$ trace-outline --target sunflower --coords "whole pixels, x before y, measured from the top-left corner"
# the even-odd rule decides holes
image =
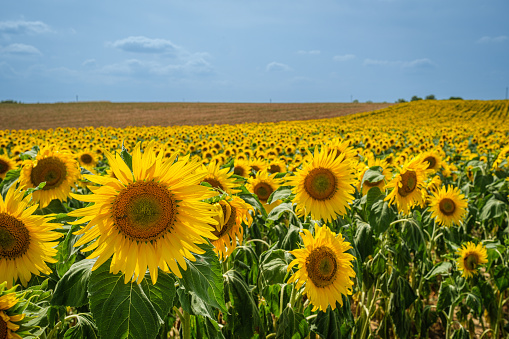
[[[205,252],[196,245],[208,242],[205,238],[216,239],[213,233],[216,222],[213,218],[215,214],[210,205],[201,201],[216,195],[209,188],[199,185],[206,174],[198,170],[201,166],[198,161],[189,162],[189,155],[176,162],[174,156],[163,162],[163,153],[156,157],[153,144],[149,144],[143,153],[139,142],[132,152],[132,171],[120,156],[104,152],[117,179],[105,176],[85,175],[85,178],[102,186],[93,188],[91,195],[72,195],[75,199],[86,202],[94,202],[95,204],[69,213],[68,216],[83,217],[72,224],[88,224],[76,233],[83,235],[74,246],[78,246],[92,242],[84,251],[93,251],[88,258],[98,258],[93,268],[98,268],[112,256],[110,271],[115,274],[121,271],[125,276],[125,283],[131,280],[141,283],[148,267],[153,284],[157,281],[158,266],[165,271],[171,270],[177,277],[182,277],[177,262],[184,271],[188,268],[184,259],[195,260],[191,252],[200,254]]]
[[[37,208],[37,204],[30,205],[31,193],[23,198],[24,192],[11,186],[6,195],[5,201],[0,194],[0,281],[6,281],[9,289],[19,278],[23,286],[26,286],[32,275],[48,274],[52,273],[46,262],[53,263],[57,262],[53,257],[58,253],[54,247],[59,243],[53,242],[62,235],[53,231],[60,225],[56,223],[49,223],[51,216],[33,215]]]
[[[249,178],[246,187],[250,192],[256,194],[258,198],[263,205],[268,214],[275,207],[282,202],[279,200],[274,201],[270,204],[267,203],[268,199],[273,192],[278,189],[282,182],[282,179],[275,178],[276,174],[269,175],[267,171],[263,170],[264,171],[257,172],[255,178]]]
[[[353,147],[350,146],[350,142],[348,141],[344,141],[339,138],[335,138],[329,142],[326,146],[327,153],[329,154],[335,151],[336,151],[336,155],[335,156],[336,158],[343,154],[343,160],[346,161],[356,161],[357,159],[356,154],[357,156],[356,152]]]
[[[383,193],[386,181],[389,181],[392,176],[392,172],[388,164],[385,160],[377,158],[368,158],[368,165],[362,164],[361,162],[360,166],[361,170],[359,171],[357,188],[360,192],[362,186],[362,195],[366,195],[369,190],[374,187],[378,187]],[[373,167],[382,167],[382,172],[380,173],[384,175],[384,179],[374,182],[370,182],[367,180],[363,181],[364,175],[368,169]]]
[[[299,215],[304,215],[306,218],[310,213],[313,220],[323,219],[327,221],[332,221],[338,214],[342,215],[346,213],[346,208],[350,202],[354,200],[353,194],[355,190],[353,186],[355,179],[350,161],[344,161],[344,155],[336,156],[336,152],[329,153],[326,149],[319,153],[315,151],[314,156],[310,156],[310,161],[301,170],[297,170],[294,176],[290,177],[287,181],[289,185],[293,186],[292,191],[295,195],[293,202],[297,204],[296,211]]]
[[[271,174],[276,173],[283,173],[287,171],[287,166],[284,160],[273,158],[275,159],[270,159],[268,163],[268,167],[267,169]]]
[[[268,167],[267,163],[262,159],[258,157],[250,160],[249,163],[250,168],[256,172],[259,172],[267,169]]]
[[[94,152],[84,150],[77,155],[77,161],[78,159],[80,165],[90,171],[93,171],[94,167],[96,166],[99,159],[98,160],[98,155]]]
[[[15,323],[23,320],[25,316],[20,309],[22,306],[20,303],[20,298],[17,297],[15,291],[14,293],[15,288],[5,291],[4,290],[7,282],[3,282],[0,286],[0,339],[21,339],[22,337],[14,332],[19,331],[20,325]],[[27,332],[22,334],[28,334]]]
[[[390,205],[396,202],[398,210],[406,215],[409,214],[411,208],[416,205],[422,205],[424,201],[422,190],[424,186],[424,181],[426,177],[426,172],[428,164],[427,162],[423,162],[421,157],[419,156],[404,164],[400,172],[387,184],[386,188],[393,188],[391,192],[384,200],[388,200]]]
[[[446,187],[442,187],[438,192],[434,192],[429,205],[432,213],[432,218],[436,218],[436,221],[441,225],[450,227],[454,224],[459,224],[464,217],[467,211],[466,209],[468,205],[467,200],[458,188],[451,186]]]
[[[238,158],[234,160],[234,174],[240,176],[245,177],[245,178],[249,177],[250,171],[249,161]]]
[[[32,188],[36,187],[43,182],[47,184],[40,190],[33,192],[33,199],[39,202],[42,208],[46,207],[52,200],[57,199],[61,201],[66,201],[72,188],[80,176],[80,170],[77,162],[71,153],[61,152],[55,151],[48,147],[44,147],[40,151],[35,160],[24,160],[20,178],[21,186],[28,188]]]
[[[206,182],[214,188],[218,189],[227,193],[231,195],[240,192],[240,190],[236,189],[237,185],[235,182],[235,179],[228,175],[230,168],[221,169],[219,164],[217,161],[213,161],[206,166],[202,165],[201,171],[205,174],[205,178],[201,182]]]
[[[321,227],[315,224],[315,238],[308,230],[302,229],[301,237],[305,248],[290,251],[296,258],[288,265],[288,272],[297,264],[299,269],[289,278],[288,283],[295,283],[295,288],[299,290],[304,283],[304,291],[313,306],[312,312],[318,310],[325,311],[330,304],[333,311],[338,301],[342,307],[343,303],[342,296],[351,295],[353,283],[352,279],[356,276],[351,260],[357,260],[353,255],[344,252],[352,248],[349,242],[346,242],[341,234],[337,234],[333,232],[325,226]]]
[[[216,216],[214,217],[218,222],[213,233],[217,238],[217,240],[211,240],[214,250],[221,260],[231,254],[237,245],[237,238],[240,244],[243,239],[243,232],[242,221],[249,227],[252,222],[252,218],[248,210],[253,210],[252,206],[246,203],[240,197],[233,197],[231,201],[222,200],[218,203],[214,204],[214,208],[217,212]]]
[[[422,160],[423,162],[427,162],[427,170],[434,171],[439,170],[442,165],[442,158],[440,154],[436,151],[428,151],[421,154]]]
[[[487,249],[480,243],[476,245],[472,242],[468,242],[458,249],[457,253],[460,257],[457,259],[458,269],[463,271],[462,276],[466,278],[471,278],[475,274],[477,274],[477,267],[488,262],[487,253]]]
[[[6,174],[9,170],[15,169],[17,166],[15,162],[10,158],[6,156],[2,155],[0,155],[0,179],[1,179],[5,178]]]

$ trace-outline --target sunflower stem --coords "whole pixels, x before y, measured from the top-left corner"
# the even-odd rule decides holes
[[[295,293],[296,288],[292,284],[292,289],[291,293],[289,306],[292,308],[294,307],[295,302],[297,298],[297,295],[300,293]]]
[[[503,305],[503,301],[504,293],[501,291],[499,291],[499,299],[498,303],[497,314],[494,332],[494,338],[499,338],[499,333],[501,318],[502,311]]]
[[[183,326],[184,324],[183,331],[183,339],[191,339],[191,335],[190,330],[191,329],[190,322],[190,314],[184,310],[183,313],[184,319],[183,319],[184,321]]]
[[[369,308],[368,307],[367,317],[362,330],[361,338],[366,338],[366,332],[368,329],[372,312],[377,300],[377,294],[379,290],[378,288],[379,280],[377,280],[373,292],[372,296],[371,293],[371,289],[369,292],[368,301],[371,296],[371,300]]]

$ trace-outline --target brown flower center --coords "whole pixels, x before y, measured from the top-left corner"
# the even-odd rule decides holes
[[[261,202],[266,203],[269,197],[272,193],[274,191],[273,189],[268,183],[264,182],[259,182],[253,189],[254,192],[258,197]]]
[[[176,219],[177,211],[177,205],[173,197],[167,187],[159,183],[151,181],[147,182],[139,181],[129,185],[118,194],[113,203],[112,209],[115,225],[121,234],[135,241],[147,241],[156,240],[172,229]]]
[[[439,203],[439,208],[442,213],[447,216],[454,214],[456,207],[454,201],[448,198],[443,198]]]
[[[41,182],[46,182],[46,184],[43,188],[43,190],[48,190],[59,187],[65,179],[67,175],[67,171],[65,163],[57,157],[49,157],[37,161],[37,165],[33,168],[31,172],[30,177],[32,183],[36,188]]]
[[[328,169],[324,168],[315,168],[308,173],[305,178],[304,183],[304,187],[309,196],[317,200],[327,200],[332,198],[336,192],[337,182],[336,178],[332,172]]]
[[[80,160],[83,164],[87,164],[87,165],[92,163],[93,161],[93,159],[91,155],[86,153],[80,156]]]
[[[271,164],[268,169],[269,172],[272,173],[280,173],[282,171],[280,166],[275,164]]]
[[[402,187],[398,187],[398,192],[400,196],[405,197],[412,193],[416,188],[417,186],[417,176],[415,172],[410,170],[401,175],[401,181]]]
[[[428,167],[426,168],[429,169],[433,169],[435,166],[437,162],[438,161],[434,158],[436,157],[429,156],[425,158],[424,161],[429,163]]]
[[[234,173],[235,175],[244,176],[245,174],[245,169],[243,167],[239,166],[235,166],[234,169]]]
[[[315,286],[323,288],[331,284],[335,281],[338,267],[337,257],[333,250],[326,246],[322,246],[313,250],[306,259],[306,268],[309,277]]]
[[[16,218],[6,213],[0,213],[0,259],[14,259],[20,257],[28,251],[30,243],[30,234],[23,222]]]
[[[470,253],[464,257],[464,267],[468,270],[475,270],[478,265],[479,261],[478,255],[474,253]]]
[[[214,178],[208,177],[210,178],[206,178],[202,181],[208,183],[214,188],[218,188],[222,190],[224,190],[224,188],[218,180]]]
[[[7,324],[0,316],[0,339],[7,339]]]
[[[9,166],[8,163],[1,159],[0,160],[0,174],[4,174],[5,173],[9,170]]]

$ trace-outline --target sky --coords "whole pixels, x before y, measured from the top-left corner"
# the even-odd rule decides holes
[[[438,99],[447,99],[452,96],[482,100],[505,99],[509,82],[509,0],[199,0],[87,1],[65,0],[19,0],[4,2],[0,15],[0,100],[13,100],[26,103],[40,103],[107,100],[114,102],[349,102],[353,101],[394,102],[400,98],[408,100],[415,95],[423,98],[432,94]]]

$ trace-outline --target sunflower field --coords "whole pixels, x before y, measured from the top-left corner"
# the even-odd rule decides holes
[[[394,105],[381,110],[322,120],[226,125],[108,128],[61,128],[45,130],[0,130],[0,338],[351,338],[508,338],[509,326],[509,101],[426,100]]]

